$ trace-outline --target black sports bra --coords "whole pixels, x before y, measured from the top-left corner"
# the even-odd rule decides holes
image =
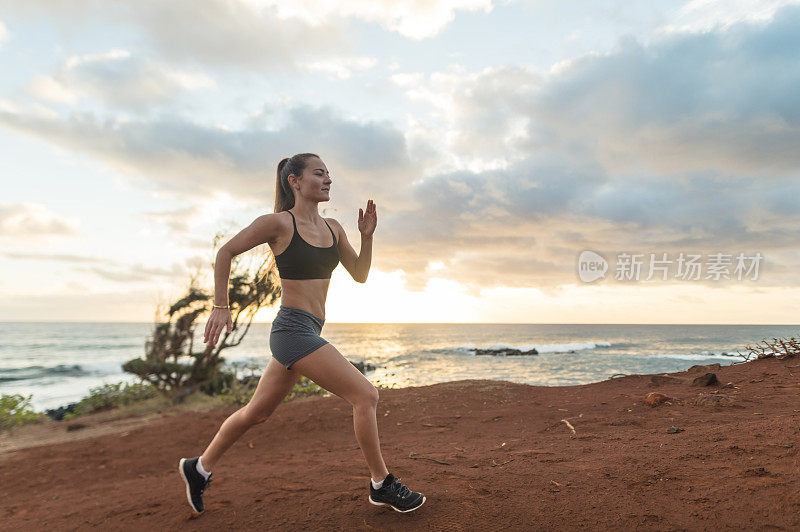
[[[287,248],[274,258],[279,272],[279,277],[283,279],[330,279],[332,271],[337,267],[340,257],[335,234],[326,221],[323,219],[333,235],[333,246],[323,248],[310,245],[298,234],[294,213],[287,211],[292,215],[294,231],[292,238]]]

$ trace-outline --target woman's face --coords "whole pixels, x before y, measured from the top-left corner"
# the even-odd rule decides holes
[[[303,173],[303,179],[299,181],[302,195],[307,198],[313,201],[330,201],[330,189],[332,181],[328,172],[327,168],[321,159],[313,157],[307,160],[307,165]]]

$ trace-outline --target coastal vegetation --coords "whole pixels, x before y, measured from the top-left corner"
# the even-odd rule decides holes
[[[249,330],[256,313],[263,307],[273,305],[280,298],[281,290],[273,255],[265,252],[261,257],[255,253],[247,253],[233,257],[229,278],[229,304],[232,322],[231,331],[223,330],[217,343],[195,345],[195,329],[199,321],[213,311],[213,293],[198,287],[199,272],[191,277],[186,293],[168,306],[165,310],[156,310],[157,319],[150,336],[146,342],[144,356],[130,360],[122,365],[122,369],[153,385],[158,392],[168,397],[176,404],[196,390],[213,396],[233,385],[234,377],[232,372],[222,370],[224,363],[223,350],[239,345]],[[218,232],[214,240],[214,249],[224,235]],[[213,260],[210,271],[214,271]]]
[[[25,396],[18,394],[3,394],[0,397],[0,431],[10,429],[16,426],[39,421],[44,417],[43,414],[36,412],[30,404],[32,394]]]

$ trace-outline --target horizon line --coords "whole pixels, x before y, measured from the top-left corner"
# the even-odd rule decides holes
[[[781,326],[800,327],[800,324],[782,323],[670,323],[658,322],[644,323],[622,322],[332,322],[326,321],[325,324],[382,325],[483,325],[585,325],[672,325],[695,326]],[[0,320],[0,324],[28,323],[51,324],[59,323],[102,324],[152,324],[157,322],[151,321],[112,321],[74,320],[26,320],[6,321]],[[252,321],[251,324],[269,324],[273,321]]]

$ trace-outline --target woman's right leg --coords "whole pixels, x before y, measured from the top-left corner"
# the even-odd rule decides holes
[[[388,473],[380,448],[376,411],[379,395],[378,391],[372,383],[331,344],[327,343],[310,354],[296,361],[292,366],[294,370],[304,375],[320,386],[350,403],[353,408],[353,419],[355,434],[373,479],[377,481],[386,477]]]
[[[249,429],[254,425],[266,421],[272,413],[292,389],[301,376],[299,372],[293,369],[289,370],[272,356],[259,381],[253,396],[249,403],[232,414],[224,421],[217,433],[201,457],[204,469],[210,471],[225,451]]]

